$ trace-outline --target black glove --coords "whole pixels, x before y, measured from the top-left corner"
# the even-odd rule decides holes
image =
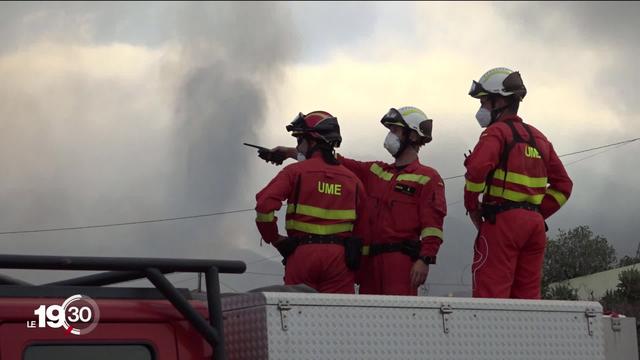
[[[258,156],[262,159],[268,162],[271,162],[276,165],[281,165],[286,158],[287,158],[285,154],[281,152],[277,151],[265,150],[260,149],[259,151],[258,149]]]

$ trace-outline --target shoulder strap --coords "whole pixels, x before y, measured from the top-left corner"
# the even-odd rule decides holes
[[[293,201],[294,209],[294,213],[297,213],[297,207],[299,199],[300,190],[301,184],[301,175],[300,173],[297,177],[296,182],[294,193]]]

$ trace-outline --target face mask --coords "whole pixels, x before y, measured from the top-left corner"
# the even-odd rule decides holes
[[[302,162],[300,161],[304,161],[306,160],[306,156],[302,153],[298,152],[297,157],[297,161]]]
[[[396,155],[400,148],[401,144],[400,140],[398,136],[391,132],[389,132],[384,141],[384,147],[392,156]]]
[[[483,107],[481,107],[477,112],[475,116],[479,124],[482,128],[485,128],[490,125],[492,120],[491,111]]]

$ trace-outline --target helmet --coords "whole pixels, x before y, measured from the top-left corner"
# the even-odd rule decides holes
[[[469,92],[469,95],[475,98],[478,98],[492,94],[506,97],[513,96],[515,100],[520,101],[524,98],[527,92],[519,72],[502,67],[498,67],[490,70],[483,74],[478,82],[473,81]]]
[[[290,124],[285,127],[288,132],[292,132],[292,136],[297,137],[305,135],[324,142],[334,147],[339,147],[342,139],[340,133],[340,129],[337,118],[333,116],[329,113],[324,111],[315,111],[306,115],[299,113]]]
[[[426,144],[432,140],[432,119],[429,119],[423,111],[415,107],[409,106],[405,106],[398,109],[391,108],[387,114],[381,119],[381,123],[386,127],[390,128],[390,125],[395,125],[403,127],[410,130],[415,130],[419,136],[423,138]]]

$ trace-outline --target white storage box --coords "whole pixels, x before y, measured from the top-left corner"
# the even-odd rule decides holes
[[[554,359],[605,360],[605,342],[603,333],[602,308],[598,302],[585,302],[419,297],[317,294],[293,293],[251,293],[223,298],[225,342],[229,359],[332,359],[412,359],[525,360]]]

